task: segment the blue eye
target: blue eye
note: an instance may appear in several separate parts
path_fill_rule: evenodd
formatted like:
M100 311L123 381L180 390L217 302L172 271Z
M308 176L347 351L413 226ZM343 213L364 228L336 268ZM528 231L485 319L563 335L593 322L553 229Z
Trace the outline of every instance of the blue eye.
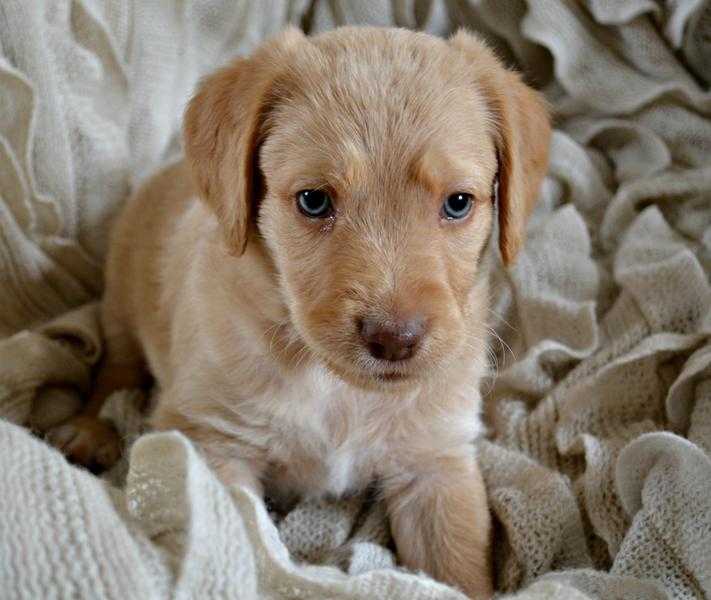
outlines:
M310 218L325 218L331 215L333 208L331 199L328 193L323 190L303 190L297 193L297 204L300 211L306 216Z
M467 216L471 210L473 202L473 197L471 194L463 193L455 193L448 197L443 204L442 209L442 216L449 220L456 220L461 219Z

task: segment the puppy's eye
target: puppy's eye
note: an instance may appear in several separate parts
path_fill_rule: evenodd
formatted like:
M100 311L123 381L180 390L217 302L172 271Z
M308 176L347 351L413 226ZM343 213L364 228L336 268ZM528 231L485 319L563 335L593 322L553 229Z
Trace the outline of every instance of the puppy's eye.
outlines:
M300 211L306 216L310 218L324 218L329 216L333 211L332 201L328 193L323 190L303 190L297 193L297 204Z
M448 197L443 204L442 209L442 215L445 219L454 220L462 219L468 215L472 207L473 201L473 197L471 194L463 193L455 193Z

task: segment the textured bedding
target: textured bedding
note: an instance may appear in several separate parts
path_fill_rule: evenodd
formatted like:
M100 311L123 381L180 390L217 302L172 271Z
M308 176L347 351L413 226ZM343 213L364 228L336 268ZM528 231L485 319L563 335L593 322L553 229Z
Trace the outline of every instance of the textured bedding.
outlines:
M71 466L40 439L44 431L77 411L103 347L96 306L110 221L131 191L144 177L180 156L179 127L182 110L198 78L292 21L313 33L349 22L406 26L445 36L463 25L481 32L548 97L556 117L550 168L529 231L529 240L514 269L493 273L492 371L485 385L489 437L477 446L496 523L495 564L498 591L506 598L533 600L711 598L711 175L711 3L698 0L481 0L249 1L3 0L0 6L0 592L1 598L332 598L455 599L462 595L426 577L399 569L381 505L367 497L328 503L301 503L284 516L270 515L262 502L244 491L222 488L187 439L176 433L144 433L143 418L150 399L130 390L113 395L103 411L126 439L125 459L101 479Z

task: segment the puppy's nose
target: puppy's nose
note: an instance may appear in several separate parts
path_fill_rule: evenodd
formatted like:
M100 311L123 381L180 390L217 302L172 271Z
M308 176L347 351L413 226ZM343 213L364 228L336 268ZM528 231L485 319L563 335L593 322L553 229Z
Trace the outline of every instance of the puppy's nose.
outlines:
M413 356L424 335L425 329L425 320L419 316L405 320L392 322L384 322L369 318L359 319L359 327L361 336L370 353L374 358L391 361L398 361L407 359Z

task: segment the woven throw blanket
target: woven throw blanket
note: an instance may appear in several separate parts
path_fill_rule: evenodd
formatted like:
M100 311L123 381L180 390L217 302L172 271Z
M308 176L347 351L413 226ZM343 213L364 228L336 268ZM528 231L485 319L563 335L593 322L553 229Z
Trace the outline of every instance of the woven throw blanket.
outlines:
M101 479L72 466L41 440L43 431L77 412L103 348L95 301L101 289L101 268L111 219L136 184L180 153L178 131L183 108L197 78L291 22L315 33L345 23L396 25L447 35L461 25L479 31L547 95L556 116L550 167L522 256L513 269L493 271L492 374L485 384L489 436L478 449L496 525L494 553L497 587L503 597L530 600L709 598L711 594L711 151L711 3L698 0L288 0L253 1L3 0L0 4L0 336L0 596L4 598L229 598L456 599L459 593L424 576L398 568L382 506L367 497L328 503L302 503L278 519L249 493L222 487L183 435L142 431L146 398L131 389L112 396L103 411L127 441L123 461Z

